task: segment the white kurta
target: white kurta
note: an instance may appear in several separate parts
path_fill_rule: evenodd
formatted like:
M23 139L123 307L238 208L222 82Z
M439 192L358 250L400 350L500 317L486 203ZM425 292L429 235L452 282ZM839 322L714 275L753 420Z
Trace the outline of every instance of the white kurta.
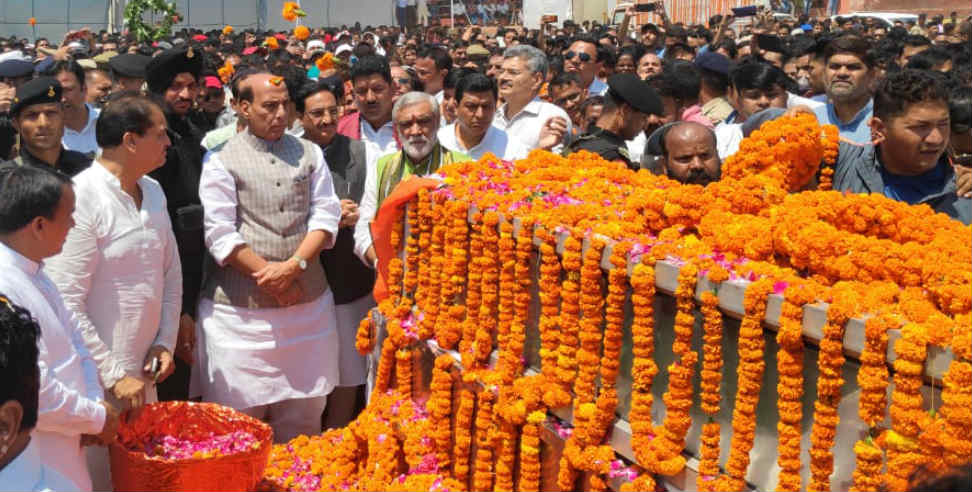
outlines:
M214 402L240 409L294 399L327 396L338 382L338 345L333 294L329 290L313 301L289 307L255 309L214 303L207 299L201 300L198 311L197 340L200 377L197 381L204 401ZM222 164L217 154L209 153L206 158L200 182L200 197L205 210L205 236L207 248L221 266L237 246L246 242L238 231L236 218L238 202L235 180ZM311 208L308 215L308 231L323 230L331 233L331 241L324 248L332 248L340 217L340 204L334 192L330 171L319 148L315 146L317 162L311 175Z
M106 410L100 403L103 394L95 363L85 346L75 317L67 310L57 289L38 265L0 242L0 291L16 304L28 310L41 328L38 363L40 375L39 408L38 423L31 436L46 464L75 483L80 490L91 490L91 480L80 444L80 434L97 434L101 432L106 418Z
M84 127L79 132L65 126L62 141L64 148L82 153L91 156L95 155L99 149L96 139L96 123L100 114L100 110L91 105L86 103L88 111L88 119Z
M504 160L511 161L525 158L529 152L518 139L512 137L504 131L494 126L490 126L479 143L475 146L469 149L463 147L456 134L456 123L441 128L438 132L438 140L446 149L463 153L476 160L480 159L488 152Z
M143 177L138 181L143 197L140 209L122 188L117 178L97 162L74 178L77 203L74 215L76 225L70 232L60 254L45 261L45 269L62 293L66 305L77 315L86 345L98 365L102 383L108 390L124 376L144 379L143 370L146 355L152 346L159 345L173 352L178 333L182 293L182 273L177 247L161 186L153 178Z

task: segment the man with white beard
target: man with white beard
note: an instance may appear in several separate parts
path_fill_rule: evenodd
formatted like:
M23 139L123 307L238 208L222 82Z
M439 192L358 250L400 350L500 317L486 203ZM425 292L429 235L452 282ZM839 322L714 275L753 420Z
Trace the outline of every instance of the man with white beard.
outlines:
M392 110L392 121L403 150L380 157L375 166L368 168L363 195L359 209L360 217L355 226L355 253L368 265L375 267L377 258L372 242L370 225L383 201L394 189L400 181L410 176L423 176L435 173L442 165L471 160L467 155L444 148L437 139L440 117L438 104L433 96L422 92L409 92L399 97Z

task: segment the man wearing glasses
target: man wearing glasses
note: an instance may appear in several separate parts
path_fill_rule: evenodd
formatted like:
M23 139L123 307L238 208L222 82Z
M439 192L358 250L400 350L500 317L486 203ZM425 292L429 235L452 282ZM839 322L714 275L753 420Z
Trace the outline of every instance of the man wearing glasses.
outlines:
M598 52L598 42L589 36L578 36L571 44L568 50L564 55L565 63L564 67L566 72L576 73L580 79L583 87L587 87L588 96L603 95L608 89L607 84L597 78L597 74L601 71L603 61Z

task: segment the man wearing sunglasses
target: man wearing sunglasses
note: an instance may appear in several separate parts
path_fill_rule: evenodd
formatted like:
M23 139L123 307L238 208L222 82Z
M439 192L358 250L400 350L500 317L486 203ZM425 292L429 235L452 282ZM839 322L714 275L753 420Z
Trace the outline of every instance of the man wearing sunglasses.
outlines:
M607 84L596 78L602 67L602 58L598 50L598 42L590 36L580 36L574 39L564 57L565 62L564 67L565 71L577 74L581 81L583 87L587 88L588 96L603 95L607 90Z

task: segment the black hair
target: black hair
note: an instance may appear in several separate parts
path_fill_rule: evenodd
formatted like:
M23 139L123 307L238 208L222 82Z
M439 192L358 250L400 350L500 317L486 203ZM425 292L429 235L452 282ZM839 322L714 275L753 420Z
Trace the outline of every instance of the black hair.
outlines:
M568 85L573 84L583 89L579 76L575 73L571 72L561 72L553 77L549 83L547 88L551 89Z
M701 85L701 76L697 67L691 62L680 60L670 60L665 63L660 77L662 81L661 84L666 87L666 92L672 97L680 101L692 101L698 98Z
M491 79L482 73L474 72L465 75L461 77L455 87L455 99L457 103L460 103L464 94L468 92L478 93L490 91L492 94L495 101L498 95L497 84Z
M641 43L637 43L632 45L628 45L622 48L618 53L615 63L623 56L626 55L631 56L636 67L641 57L648 52L647 48Z
M738 91L754 89L764 90L771 90L773 86L779 85L784 88L786 75L778 68L765 62L746 62L738 65L729 71L729 85Z
M151 117L153 107L162 112L162 105L155 99L140 94L136 92L128 92L113 99L103 108L96 123L96 140L99 147L104 148L111 148L121 145L125 133L132 132L141 136L152 126Z
M936 67L940 66L946 62L952 60L952 54L947 48L940 46L932 46L927 49L911 57L904 68L924 70L932 70Z
M350 79L352 82L359 77L367 77L376 74L380 75L389 85L392 81L389 64L386 57L374 55L368 55L359 58L350 71Z
M39 403L40 374L38 364L38 340L41 330L39 325L27 310L11 302L5 294L0 293L0 376L0 405L9 401L17 401L22 408L23 413L20 424L20 431L33 429L37 423Z
M305 111L305 105L306 99L321 92L326 91L332 93L339 105L343 97L343 85L338 80L331 78L325 78L315 81L308 80L299 88L295 102L297 112L302 113Z
M592 36L588 34L580 34L571 39L569 43L568 42L568 47L572 45L577 42L581 42L590 44L595 47L596 54L596 58L595 62L601 62L605 60L601 57L604 55L605 51L598 41Z
M901 40L901 49L898 54L903 53L904 47L909 46L913 47L928 46L932 45L931 41L927 37L920 35L908 35Z
M717 43L710 47L710 51L715 52L719 50L724 48L728 53L728 58L731 60L736 58L738 54L738 49L734 40L729 38L722 38Z
M874 60L871 51L871 43L866 39L862 37L854 35L844 35L836 38L829 42L824 50L824 59L828 60L833 56L839 54L850 54L856 56L869 68L874 67Z
M476 72L475 70L467 68L452 68L443 80L443 89L455 89L462 78L467 75Z
M586 111L586 110L592 106L597 105L605 105L606 100L604 96L598 95L589 97L584 101L581 104L578 109L579 112L582 116Z
M26 227L35 217L44 217L52 219L62 197L64 184L70 186L70 178L51 168L35 166L20 166L8 163L0 166L0 234L8 234Z
M17 132L8 113L0 113L0 162L11 158L16 141Z
M679 52L684 52L689 54L695 57L695 51L692 47L685 43L681 42L677 42L668 46L665 50L664 59L669 60L673 60Z
M288 92L288 96L292 102L297 100L299 89L303 86L305 82L309 80L305 70L293 65L285 65L274 67L271 71L272 74L283 78Z
M955 86L949 92L949 100L950 122L953 131L957 133L964 132L968 132L970 127L972 127L972 87L964 86Z
M889 74L880 84L874 96L873 105L874 116L887 122L891 118L899 116L912 104L929 101L934 102L940 102L944 105L948 106L949 97L945 87L944 76L932 72L912 69L905 69Z
M453 61L448 52L448 51L440 46L425 46L417 52L416 58L428 58L434 61L437 70L452 70Z
M79 88L83 90L85 86L85 79L84 70L75 60L59 60L54 63L44 71L42 75L53 77L62 72L68 72L74 74L77 80L78 80Z

